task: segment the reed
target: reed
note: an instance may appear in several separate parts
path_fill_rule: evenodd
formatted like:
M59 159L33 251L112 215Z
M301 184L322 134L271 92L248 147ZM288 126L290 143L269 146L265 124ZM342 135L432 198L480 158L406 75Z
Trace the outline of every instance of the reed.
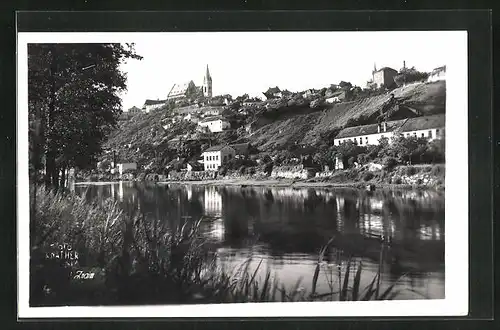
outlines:
M140 209L125 213L121 206L111 200L99 202L69 194L38 188L36 192L36 207L31 212L31 293L32 305L55 304L136 304L159 303L232 303L237 302L350 301L395 299L401 293L397 286L398 280L383 290L381 286L381 277L385 245L382 243L378 271L368 286L361 288L363 265L351 257L329 264L324 263L325 256L336 240L332 237L320 250L309 291L302 284L302 278L298 279L293 287L288 288L269 270L261 272L263 260L258 261L255 267L251 267L252 257L229 272L217 264L218 257L198 231L203 219L183 221L177 228L169 228L155 220L149 222ZM81 298L81 292L73 290L69 278L74 268L89 266L102 268L106 277L103 286L92 289ZM77 265L67 265L61 260L45 260L44 251L51 250L51 245L66 243L80 254ZM318 282L323 273L330 288L329 292L318 292Z

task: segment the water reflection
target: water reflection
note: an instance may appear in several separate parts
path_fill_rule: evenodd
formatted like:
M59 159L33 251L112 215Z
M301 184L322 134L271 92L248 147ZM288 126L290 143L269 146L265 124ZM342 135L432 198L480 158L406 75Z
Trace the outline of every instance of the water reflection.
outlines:
M215 243L221 264L229 268L234 268L248 258L252 258L252 265L256 266L263 258L264 272L267 266L286 284L293 286L298 278L302 276L305 283L310 283L314 270L318 251L331 237L335 236L334 247L346 256L352 256L363 263L362 283L369 283L377 271L380 257L380 237L390 238L391 245L384 257L382 280L387 286L403 274L407 274L401 281L405 288L416 290L433 298L444 298L444 193L428 191L415 191L381 190L373 192L342 189L306 189L263 187L209 186L172 184L164 185L143 185L131 182L121 182L107 185L76 186L76 193L86 193L88 198L112 197L119 201L127 212L140 212L150 221L161 221L169 228L175 229L188 217L195 220L203 217L202 228L204 235ZM337 263L338 255L329 252L324 259L328 263ZM318 288L329 291L325 278L321 276ZM403 294L403 298L419 298L420 296L409 291Z

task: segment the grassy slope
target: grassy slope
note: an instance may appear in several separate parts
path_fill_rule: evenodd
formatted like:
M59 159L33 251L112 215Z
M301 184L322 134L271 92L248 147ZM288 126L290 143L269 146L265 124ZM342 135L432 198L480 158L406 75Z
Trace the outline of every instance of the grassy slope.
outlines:
M281 145L286 141L297 141L298 143L309 144L317 142L321 132L327 131L345 125L350 118L354 118L364 115L368 116L380 110L380 107L389 99L389 95L381 95L356 101L337 104L333 105L321 112L316 112L305 115L303 114L276 120L276 121L259 129L249 137L251 141L263 149L268 150L274 149L277 145ZM406 105L419 110L426 114L445 113L445 82L437 82L426 84L415 84L393 90L395 97L400 99L402 105Z
M350 118L355 118L361 115L370 115L378 111L384 102L388 100L389 95L381 95L360 100L332 105L323 110L318 110L306 108L297 110L291 109L283 112L275 119L259 117L257 130L248 136L249 141L263 150L269 151L282 149L293 143L302 144L316 144L321 133L345 125ZM161 126L161 120L166 114L165 109L145 114L139 114L128 121L121 122L118 130L114 131L105 145L105 147L120 151L120 159L140 162L138 164L147 163L152 144L162 144L180 134L189 133L189 128L187 123L178 124L166 131ZM419 110L426 114L445 113L445 81L426 84L418 83L394 90L395 97L399 98L402 104ZM152 128L156 130L156 137L152 133ZM132 145L128 149L128 144Z

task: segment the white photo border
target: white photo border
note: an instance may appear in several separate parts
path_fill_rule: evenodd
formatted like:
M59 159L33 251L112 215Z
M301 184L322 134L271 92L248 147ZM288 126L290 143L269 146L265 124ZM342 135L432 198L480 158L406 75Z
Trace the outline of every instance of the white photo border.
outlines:
M81 307L74 306L54 307L29 307L29 294L30 251L29 242L29 204L28 87L27 44L32 43L105 43L116 42L125 43L144 38L153 38L159 34L180 32L77 33L73 32L20 32L17 36L17 237L18 293L18 318L145 318L165 318L278 317L382 317L392 316L401 317L426 316L464 316L468 314L469 304L469 276L468 257L469 253L468 218L468 106L467 31L434 31L444 34L444 40L456 50L446 63L446 113L446 145L445 216L445 299L350 302L242 303L228 304L131 306L119 307L103 306ZM408 34L412 31L390 31L272 32L181 32L186 33L371 33L399 33Z

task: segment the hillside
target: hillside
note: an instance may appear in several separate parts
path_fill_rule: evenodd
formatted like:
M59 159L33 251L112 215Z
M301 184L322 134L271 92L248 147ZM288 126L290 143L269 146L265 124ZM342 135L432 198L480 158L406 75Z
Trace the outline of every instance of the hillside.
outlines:
M347 102L311 108L308 103L297 106L282 105L274 109L268 110L262 105L248 115L246 122L253 123L253 131L250 135L243 129L238 129L228 133L204 134L196 131L196 125L188 121L180 120L167 129L163 129L163 119L175 117L175 112L167 108L135 115L129 120L120 121L119 128L112 133L104 147L108 150L114 150L121 161L135 161L141 166L149 166L154 159L157 165L163 166L179 156L188 159L197 159L202 151L210 144L225 142L225 135L233 135L234 139L241 141L247 140L263 151L271 152L285 149L292 145L319 145L324 134L340 129L347 125L353 125L353 120L361 118L365 121L373 121L390 95L385 94ZM432 83L418 83L399 88L392 91L400 106L404 106L415 109L425 115L445 113L446 86L444 81ZM103 158L111 160L112 153L108 152ZM183 143L171 141L180 138Z
M260 128L248 136L249 140L257 146L264 150L274 150L288 141L299 144L309 145L318 143L322 133L344 127L350 119L356 119L362 116L370 118L378 114L383 104L389 99L391 95L381 95L350 102L339 103L329 106L321 111L312 112L308 114L300 114L293 116L287 116L279 117L271 123ZM418 83L395 89L391 92L399 100L400 104L416 109L425 115L445 113L446 86L444 80L433 83Z

